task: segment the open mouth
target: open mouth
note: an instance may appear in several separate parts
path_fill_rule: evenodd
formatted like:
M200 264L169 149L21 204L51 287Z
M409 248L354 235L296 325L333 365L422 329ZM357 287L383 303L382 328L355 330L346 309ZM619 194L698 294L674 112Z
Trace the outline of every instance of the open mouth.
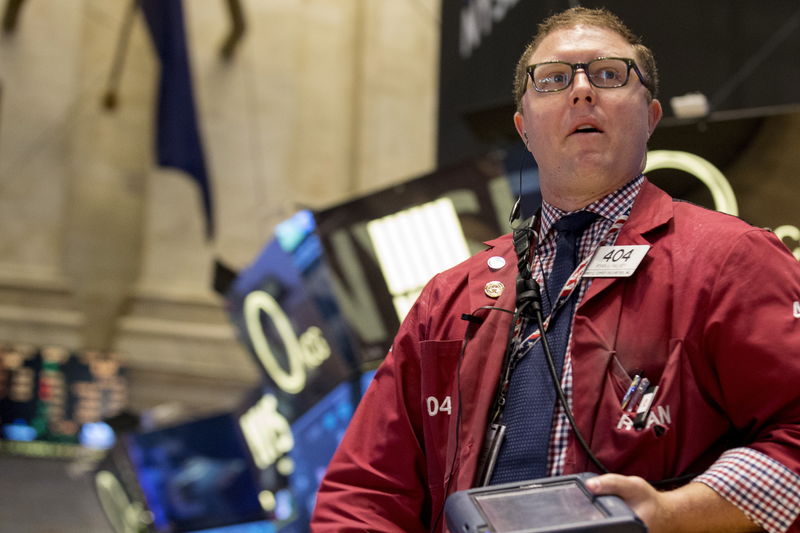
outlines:
M596 133L602 133L602 130L594 126L590 125L581 125L576 128L572 133L573 134Z

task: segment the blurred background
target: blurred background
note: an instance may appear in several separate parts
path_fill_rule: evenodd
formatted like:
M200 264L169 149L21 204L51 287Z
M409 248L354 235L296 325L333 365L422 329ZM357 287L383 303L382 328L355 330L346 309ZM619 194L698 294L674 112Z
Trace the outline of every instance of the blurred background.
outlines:
M522 196L524 214L532 214L539 202L537 168L513 130L512 80L515 63L543 17L573 5L605 6L616 12L654 51L660 67L665 117L651 140L650 179L677 197L728 212L775 231L800 260L800 70L800 8L795 1L683 0L657 5L634 1L402 0L1 0L0 61L0 532L305 532L324 468L405 313L428 278L479 250L483 241L509 231L508 214L516 196Z

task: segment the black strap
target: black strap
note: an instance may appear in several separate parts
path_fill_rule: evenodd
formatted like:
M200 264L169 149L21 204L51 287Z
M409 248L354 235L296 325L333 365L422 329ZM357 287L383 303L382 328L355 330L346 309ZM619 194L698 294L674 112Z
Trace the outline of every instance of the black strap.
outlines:
M491 473L487 470L502 441L503 429L499 423L504 408L507 389L513 367L516 344L514 337L517 320L521 313L526 312L533 316L534 305L540 305L538 284L532 279L529 254L531 247L534 223L538 216L538 212L533 219L522 224L513 231L512 237L517 258L518 274L516 284L516 310L510 324L507 339L502 370L491 409L489 413L489 421L486 434L476 470L476 481L479 487L487 484Z
M540 289L538 285L533 279L530 267L530 259L529 255L533 229L529 224L515 230L514 229L513 238L517 259L518 272L516 285L517 297L517 309L520 315L532 317L536 308L541 309L540 296Z
M533 280L530 267L530 251L535 222L539 217L538 211L534 218L514 229L512 237L517 258L518 273L516 283L516 306L517 312L511 322L509 330L501 375L490 414L490 424L499 420L505 404L505 394L513 367L514 354L516 347L514 340L517 318L521 315L532 316L536 307L541 305L538 284Z

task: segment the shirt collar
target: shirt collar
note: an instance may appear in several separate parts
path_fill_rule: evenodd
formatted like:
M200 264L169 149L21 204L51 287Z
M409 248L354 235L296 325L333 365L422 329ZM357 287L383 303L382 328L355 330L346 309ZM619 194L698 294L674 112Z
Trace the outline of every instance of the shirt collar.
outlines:
M543 200L541 214L540 235L547 235L554 223L563 217L572 213L583 210L595 213L601 217L612 222L629 212L644 182L644 175L640 174L617 190L579 210L567 212L556 207Z

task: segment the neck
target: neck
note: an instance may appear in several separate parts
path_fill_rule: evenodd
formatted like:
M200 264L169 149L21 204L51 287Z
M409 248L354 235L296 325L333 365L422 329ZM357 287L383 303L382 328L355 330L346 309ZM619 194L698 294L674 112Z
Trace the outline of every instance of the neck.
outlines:
M624 186L628 182L635 177L628 179L611 181L593 180L580 187L576 187L562 181L553 186L545 180L541 180L541 191L543 200L565 212L577 211L605 197Z
M542 189L542 198L549 204L565 212L571 212L579 210L601 199L616 190L618 186L607 190L587 192L583 194L565 194L557 192L551 192L547 193Z

